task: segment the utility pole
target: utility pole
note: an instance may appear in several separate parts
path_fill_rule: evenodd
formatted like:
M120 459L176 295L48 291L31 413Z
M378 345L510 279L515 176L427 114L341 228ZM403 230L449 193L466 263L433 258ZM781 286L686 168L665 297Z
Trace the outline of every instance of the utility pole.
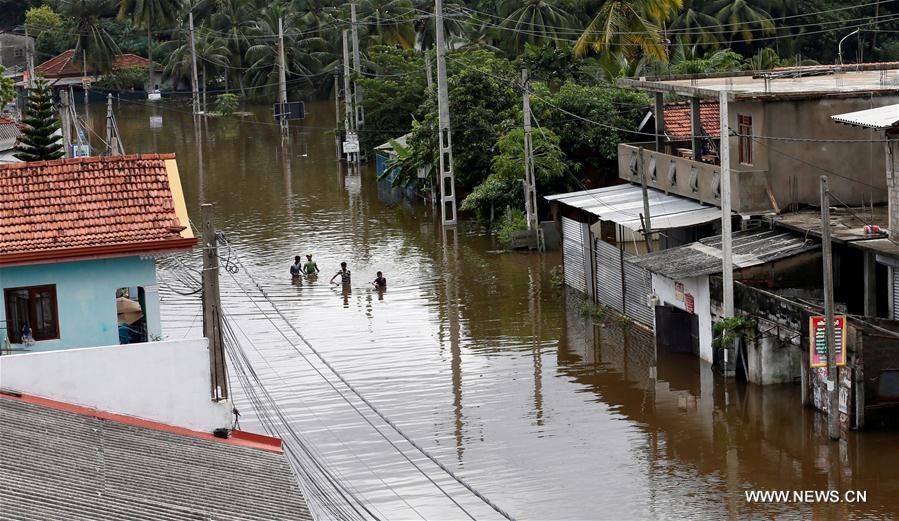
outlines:
M63 141L65 148L65 158L73 157L72 150L72 142L69 101L70 102L68 89L64 88L60 90L60 100L61 104L60 111L61 126Z
M456 226L456 213L455 182L454 176L447 79L445 56L446 52L443 19L443 7L442 0L435 0L435 15L437 59L438 104L439 110L439 144L440 150L439 163L440 173L441 213L444 226Z
M840 439L839 402L839 389L838 368L836 364L834 309L832 252L829 202L828 177L823 175L820 178L820 190L822 233L822 251L825 318L826 328L828 383L827 381L828 399L828 432L831 439Z
M286 139L288 134L287 103L286 68L285 51L283 33L283 22L280 16L278 21L279 41L279 101L280 105L279 110L279 119L282 137L282 140Z
M87 74L87 67L86 50L82 50L83 74L83 82L84 98L85 114L87 118L87 110L89 99L89 80Z
M203 296L202 300L203 310L203 332L209 343L211 386L211 396L214 402L228 398L228 392L222 326L221 321L222 317L219 284L219 269L217 247L217 235L214 225L214 213L213 204L201 204L203 227L202 231L203 249L203 265L202 280Z
M113 110L112 94L110 92L107 96L106 136L107 147L106 156L124 155L124 153L120 138L116 126Z
M28 36L27 26L25 32L26 40L26 63L28 74L28 78L27 87L29 91L34 88L34 70L33 51L33 47L30 43Z
M426 76L428 92L431 93L433 92L433 85L432 68L430 56L429 52L425 51L424 53L425 59L426 72Z
M354 134L353 129L354 116L353 115L353 98L350 86L350 68L348 42L348 31L343 29L343 56L344 78L345 119L345 141L349 141L350 134ZM347 155L347 161L351 162L354 154L350 152Z
M354 128L357 133L364 127L364 116L362 87L358 83L357 79L362 73L356 11L356 7L355 3L351 3L351 18L353 65L353 69L355 74L353 84L355 116L355 123ZM362 151L360 147L360 152L356 153L357 160L361 160Z
M341 156L341 138L339 130L340 124L340 106L339 73L335 68L333 77L334 83L333 87L335 103L335 133L336 155L336 159L339 163Z
M200 111L199 104L199 89L198 84L197 61L195 45L195 37L192 10L189 13L189 25L190 47L192 62L192 99L193 113L197 115Z
M524 137L525 181L525 203L528 231L536 231L538 226L537 204L536 197L536 185L534 169L534 157L532 137L531 116L531 112L529 98L529 90L528 73L527 69L522 69L521 73L523 92L523 115Z
M638 166L640 175L643 201L643 213L642 217L643 231L644 238L648 252L652 252L651 232L652 232L650 209L644 161L643 152L643 147L638 148Z
M731 191L729 142L730 138L728 112L728 91L721 91L719 100L720 112L720 191L722 211L721 225L722 231L723 285L723 301L725 318L734 316L733 273L732 242L731 197Z

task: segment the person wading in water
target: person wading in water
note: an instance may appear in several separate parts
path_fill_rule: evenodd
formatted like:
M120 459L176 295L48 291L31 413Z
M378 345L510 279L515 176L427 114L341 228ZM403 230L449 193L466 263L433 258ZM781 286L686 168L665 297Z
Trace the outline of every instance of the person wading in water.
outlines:
M291 265L290 269L290 273L293 278L299 277L302 272L301 257L299 256L295 256L295 263Z
M311 253L306 255L307 260L302 269L304 274L308 277L315 277L320 271L316 263L312 259Z
M386 289L387 285L387 281L380 270L379 272L378 270L376 279L372 283L377 290L382 291Z
M345 288L350 286L351 280L351 275L350 270L347 269L347 262L341 262L340 266L341 266L340 270L331 278L330 282L334 285L334 280L339 276L341 279L341 283Z

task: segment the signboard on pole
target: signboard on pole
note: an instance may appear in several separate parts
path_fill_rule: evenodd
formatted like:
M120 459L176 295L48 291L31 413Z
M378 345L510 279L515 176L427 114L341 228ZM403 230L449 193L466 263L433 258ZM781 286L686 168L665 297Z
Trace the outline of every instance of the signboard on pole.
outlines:
M828 363L827 357L828 353L828 349L826 337L826 321L824 316L811 316L809 326L810 350L810 357L811 367L826 367ZM834 340L836 360L836 366L846 366L846 341L845 337L846 317L841 315L834 317Z
M360 149L359 142L357 141L343 141L343 153L358 153Z
M300 101L295 102L289 102L285 104L277 103L273 105L273 113L275 120L279 121L283 118L290 120L300 120L305 118L305 109L304 102Z

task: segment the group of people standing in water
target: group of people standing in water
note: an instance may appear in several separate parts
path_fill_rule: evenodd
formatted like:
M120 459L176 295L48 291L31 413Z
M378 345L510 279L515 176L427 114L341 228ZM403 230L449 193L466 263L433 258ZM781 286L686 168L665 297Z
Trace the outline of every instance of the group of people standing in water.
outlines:
M306 254L306 263L303 263L300 256L295 256L295 261L290 268L290 274L295 279L305 275L308 278L316 278L320 270L310 254ZM347 262L341 262L340 269L330 280L331 284L336 284L335 279L340 278L340 284L347 288L351 285L351 273L347 266ZM372 283L375 288L379 290L386 290L387 282L381 271L378 271L376 279Z

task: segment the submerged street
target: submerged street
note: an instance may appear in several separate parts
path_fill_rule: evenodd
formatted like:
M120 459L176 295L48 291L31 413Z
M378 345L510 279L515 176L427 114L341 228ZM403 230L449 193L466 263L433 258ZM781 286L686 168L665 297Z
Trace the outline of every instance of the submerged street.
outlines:
M222 303L250 362L295 429L373 513L384 519L462 519L467 511L476 519L495 519L499 515L394 434L388 437L409 456L410 462L373 429L301 356L311 351L271 306L276 306L303 337L364 396L415 441L481 493L518 519L661 519L765 516L899 518L899 461L893 432L850 432L838 444L827 441L825 417L811 409L799 409L799 386L754 386L721 379L696 357L656 354L652 333L612 320L607 325L592 324L577 292L554 285L550 271L562 262L558 253L499 253L500 246L479 227L462 222L456 247L445 247L439 220L429 205L410 201L377 182L371 163L355 176L335 161L334 104L310 101L305 121L292 123L289 142L283 148L268 106L254 107L252 117L204 119L198 128L185 104L122 101L115 110L126 153L176 152L189 213L197 219L201 202L215 203L216 223L232 246L219 261L239 268L232 276L222 272ZM169 340L203 336L198 296L181 295L161 285L164 336ZM865 504L747 502L745 490L866 490ZM294 285L288 271L295 255L313 254L322 276ZM235 384L234 395L244 429L262 431L249 403ZM327 283L344 260L352 272L352 291L346 294ZM370 284L379 270L388 278L388 289L381 295ZM169 273L195 265L196 256L169 266ZM95 128L101 128L102 105L90 106ZM321 362L312 364L337 383ZM370 422L385 427L374 414L366 413Z

